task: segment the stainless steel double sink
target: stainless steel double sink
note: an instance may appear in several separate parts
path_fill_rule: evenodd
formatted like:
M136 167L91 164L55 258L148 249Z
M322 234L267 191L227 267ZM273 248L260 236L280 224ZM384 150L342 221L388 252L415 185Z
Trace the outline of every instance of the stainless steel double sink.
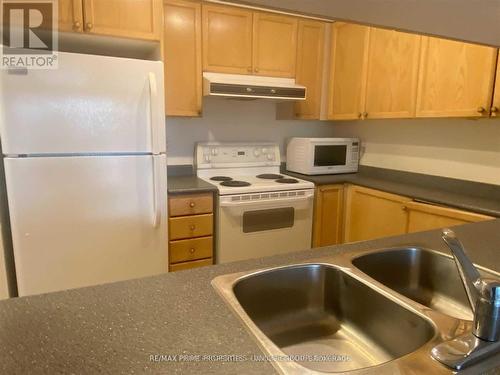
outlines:
M250 331L273 365L281 372L288 374L318 373L383 374L421 373L426 374L452 373L449 369L430 358L431 349L439 343L471 330L472 315L465 292L453 259L448 255L431 250L414 247L343 253L310 262L256 271L219 276L211 282L222 297ZM498 273L478 267L485 276L500 277Z

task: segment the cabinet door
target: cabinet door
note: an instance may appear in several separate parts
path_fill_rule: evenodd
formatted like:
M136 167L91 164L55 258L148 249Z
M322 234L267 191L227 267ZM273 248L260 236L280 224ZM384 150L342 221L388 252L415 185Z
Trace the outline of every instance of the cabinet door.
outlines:
M408 233L449 227L474 222L492 220L493 217L468 212L446 207L442 207L418 202L407 202L408 212Z
M255 75L281 77L295 77L297 46L297 36L298 22L297 18L281 15L259 12L254 12L253 66Z
M325 40L326 24L323 22L308 20L300 20L298 24L298 39L297 56L296 79L296 83L306 86L307 90L307 99L304 101L299 101L295 103L295 117L303 119L320 119L322 93Z
M328 185L319 187L316 190L314 217L313 232L313 247L317 247L338 244L342 242L343 204L344 189L343 185Z
M105 35L151 40L160 40L162 11L161 13L161 0L83 0L85 21L84 30L88 32Z
M332 120L339 119L356 119L361 118L364 106L364 97L363 93L365 88L366 72L369 32L370 28L365 26L340 22L335 22L333 26L332 39L330 76L329 93L328 118Z
M494 117L500 117L500 50L498 54L497 65L496 74L495 85L495 89L493 97L493 103L491 109L491 116Z
M83 15L82 0L58 0L58 19L59 31L67 31L81 32L83 29Z
M239 74L251 74L253 70L252 67L252 34L253 12L248 10L229 6L209 5L204 4L202 8L203 38L203 71Z
M370 32L365 106L366 118L410 118L415 116L418 71L421 36L417 35L376 28L371 28Z
M496 56L496 49L488 47L431 37L422 37L422 48L418 88L416 113L417 117L478 117L487 116L492 94Z
M407 225L407 219L406 202L410 201L409 199L401 196L367 188L356 186L350 186L347 190L345 232L344 242L349 242L367 240L390 236L399 235L406 233Z
M166 114L172 116L200 116L202 107L202 91L201 24L201 4L182 0L169 0L164 3L164 66L165 88Z

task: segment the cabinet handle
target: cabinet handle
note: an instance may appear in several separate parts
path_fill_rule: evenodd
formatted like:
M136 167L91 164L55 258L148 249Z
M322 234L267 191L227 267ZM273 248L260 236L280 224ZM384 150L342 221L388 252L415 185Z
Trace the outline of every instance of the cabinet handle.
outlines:
M363 112L362 116L365 118L369 117L368 116L368 113L367 112Z
M479 113L483 113L487 111L486 110L485 108L480 106L480 107L477 108L477 112Z
M409 210L408 209L408 207L406 206L402 206L402 210L405 211Z
M250 92L249 93L253 92L253 89L249 87L247 87L246 90L246 92Z
M256 68L254 69L255 73L258 73L260 71L258 70L260 69Z
M498 107L494 106L491 108L491 113L497 113L499 111Z
M77 30L80 29L81 25L82 24L78 21L75 21L73 24L73 29Z
M252 73L252 67L248 67L247 70L249 73Z
M191 224L189 228L192 232L193 231L196 229L196 226L192 224L192 226Z
M193 254L195 253L195 248L190 248L189 251L192 255Z
M93 24L89 22L89 23L86 24L86 28L89 32L93 27Z
M358 118L362 119L361 118L363 117L363 113L361 112L358 113Z
M195 202L190 202L189 205L192 209L193 208L195 207Z

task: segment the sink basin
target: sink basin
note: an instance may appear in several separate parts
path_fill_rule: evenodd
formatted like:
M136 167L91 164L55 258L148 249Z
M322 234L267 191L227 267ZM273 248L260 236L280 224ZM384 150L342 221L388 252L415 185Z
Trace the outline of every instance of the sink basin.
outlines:
M435 332L432 324L420 315L402 306L336 267L324 264L305 264L273 269L251 274L238 279L233 283L232 291L236 300L253 324L285 355L298 356L295 362L308 369L325 372L343 372L382 364L415 351L433 338ZM325 356L328 360L312 360L308 355Z
M467 297L453 258L444 254L418 248L404 248L366 254L352 260L352 264L364 273L393 290L423 305L453 317L472 321L473 316ZM476 266L485 277L498 277L500 276Z

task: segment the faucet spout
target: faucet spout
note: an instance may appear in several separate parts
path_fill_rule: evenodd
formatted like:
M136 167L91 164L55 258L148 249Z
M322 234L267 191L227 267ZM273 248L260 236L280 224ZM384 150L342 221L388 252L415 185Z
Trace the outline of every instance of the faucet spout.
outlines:
M457 268L465 289L472 311L475 312L476 308L476 304L479 297L479 293L478 289L481 279L481 277L479 273L467 256L463 245L452 230L448 229L444 229L442 233L442 238L452 252Z

